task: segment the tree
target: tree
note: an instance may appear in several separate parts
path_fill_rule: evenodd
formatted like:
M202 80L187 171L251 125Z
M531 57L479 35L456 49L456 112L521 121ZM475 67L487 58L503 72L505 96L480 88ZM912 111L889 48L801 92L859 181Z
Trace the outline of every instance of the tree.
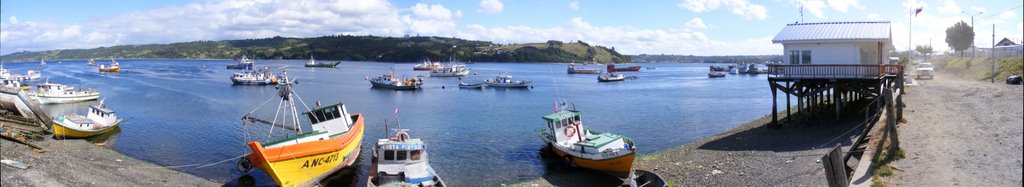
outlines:
M925 55L926 59L932 52L933 54L933 50L931 46L919 45L920 46L916 46L915 51L922 54L923 55Z
M951 49L952 48L958 52L960 52L960 56L963 57L963 51L969 48L973 39L974 41L975 34L972 27L963 21L961 21L946 29L946 37L945 41Z

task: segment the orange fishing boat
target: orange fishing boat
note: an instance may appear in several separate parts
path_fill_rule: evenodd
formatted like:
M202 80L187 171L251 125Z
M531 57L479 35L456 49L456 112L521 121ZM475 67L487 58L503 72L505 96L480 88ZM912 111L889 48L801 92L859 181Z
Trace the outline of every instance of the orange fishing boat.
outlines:
M281 100L287 106L278 108L279 114L285 114L274 119L287 119L279 121L268 121L256 118L249 114L242 117L243 124L254 124L259 123L271 125L276 128L282 128L294 131L285 136L269 142L263 143L256 141L250 141L246 144L251 148L252 152L241 159L238 164L240 170L247 172L254 166L273 178L278 185L287 187L296 186L310 186L319 185L319 181L329 176L344 167L351 166L359 155L364 129L364 120L361 114L350 115L343 103L339 103L326 106L320 106L307 112L302 113L311 123L309 132L304 132L298 122L299 118L295 111L295 106L291 91L294 79L288 79L286 73L283 78L286 82L278 89Z
M584 128L581 118L581 112L574 110L570 110L563 106L556 109L554 113L542 117L546 122L546 127L538 130L538 136L561 158L572 165L605 172L619 176L626 176L630 173L635 156L636 148L632 140L624 136L616 134L599 132Z

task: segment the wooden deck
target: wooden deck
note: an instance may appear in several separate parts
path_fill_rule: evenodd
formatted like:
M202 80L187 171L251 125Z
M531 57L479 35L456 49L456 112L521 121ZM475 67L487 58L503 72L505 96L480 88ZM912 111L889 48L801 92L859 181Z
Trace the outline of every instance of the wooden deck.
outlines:
M899 76L903 74L903 65L856 65L834 64L822 64L818 65L804 64L802 65L768 65L768 71L769 79L784 80L809 79L880 79L891 76Z

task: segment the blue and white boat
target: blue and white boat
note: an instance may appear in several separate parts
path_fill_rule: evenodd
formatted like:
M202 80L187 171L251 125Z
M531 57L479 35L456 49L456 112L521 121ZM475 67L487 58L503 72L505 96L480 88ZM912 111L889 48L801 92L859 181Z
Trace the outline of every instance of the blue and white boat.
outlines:
M242 59L237 60L236 64L231 64L227 65L227 69L253 69L254 67L254 61L249 59L244 55L240 58Z
M373 158L371 170L367 185L372 187L377 186L430 186L443 187L445 185L441 178L428 163L429 158L426 149L426 145L420 138L412 139L405 129L395 129L396 133L386 139L379 139L373 149Z

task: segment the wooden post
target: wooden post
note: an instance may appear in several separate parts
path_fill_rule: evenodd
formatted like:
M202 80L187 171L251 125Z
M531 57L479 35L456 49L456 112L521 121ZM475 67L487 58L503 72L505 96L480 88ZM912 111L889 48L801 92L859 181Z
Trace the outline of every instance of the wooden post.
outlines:
M778 121L777 102L777 96L776 90L777 90L775 82L771 81L769 81L772 97L772 122L771 126L775 128L779 127Z
M790 93L786 92L786 102L787 106L786 110L787 114L787 120L791 120L791 107L792 107L790 103ZM790 82L786 82L786 86L790 91L794 90L790 87Z
M840 96L841 98L841 95L835 94L835 90L833 90L833 94L832 97L833 103L835 110L835 115L834 119L836 123L838 123L840 118L840 105L838 101L841 101ZM833 89L837 89L837 88L836 84L838 83L833 82Z

